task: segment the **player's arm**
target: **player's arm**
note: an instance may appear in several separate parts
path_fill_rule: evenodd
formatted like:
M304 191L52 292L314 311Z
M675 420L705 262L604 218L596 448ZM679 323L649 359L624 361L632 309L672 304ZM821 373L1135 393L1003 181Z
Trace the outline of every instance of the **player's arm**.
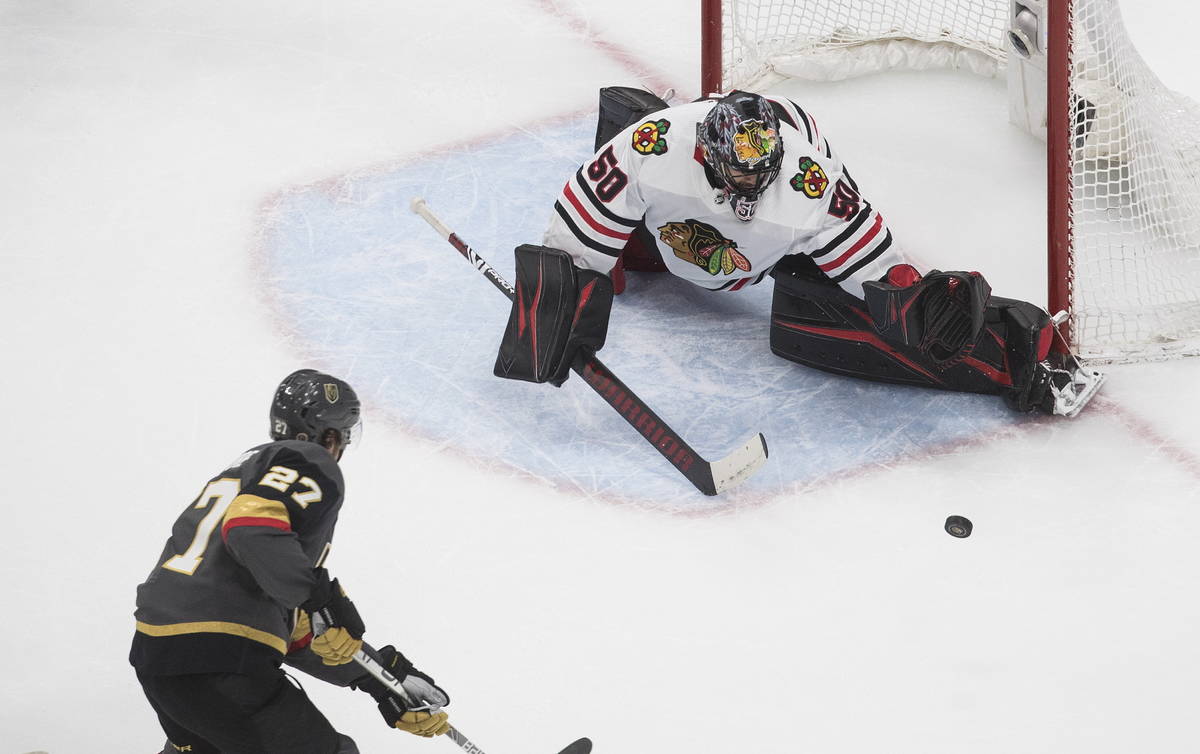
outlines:
M542 242L543 246L566 251L574 261L576 267L609 274L633 232L645 215L645 205L639 183L640 156L632 150L632 128L627 128L605 144L567 180L555 203L550 223Z
M768 97L780 121L793 127L805 141L797 144L788 143L788 152L799 160L799 171L791 180L794 188L818 204L821 223L815 232L798 239L791 253L808 255L829 279L854 296L861 297L863 282L878 279L891 266L905 261L894 243L892 234L882 216L864 196L859 186L825 136L815 118L794 101L783 97Z
M312 443L312 451L283 448L257 463L237 496L227 510L222 521L221 536L226 548L237 562L247 569L257 585L278 604L290 610L309 599L317 582L312 557L301 548L298 533L318 524L336 505L341 496L340 477L330 471L329 466L335 463L325 450ZM327 462L317 454L328 456Z
M907 262L895 243L891 231L882 215L864 196L857 183L835 156L826 160L830 169L828 183L821 198L822 222L820 231L805 241L798 251L809 256L829 279L853 295L861 298L863 282L880 278L891 266Z
M568 378L572 363L582 348L594 353L602 348L606 337L613 294L611 272L630 237L644 215L645 207L638 184L640 162L632 151L632 127L620 132L569 178L559 196L542 246L524 245L517 247L515 296L494 369L497 377L560 385Z
M336 506L342 495L341 476L331 455L315 442L281 448L255 465L250 477L225 514L222 525L222 539L229 553L248 571L258 586L279 605L288 609L299 607L312 617L317 631L311 647L327 665L348 663L360 645L364 627L356 609L336 579L315 564L299 543L298 533L328 524L327 517L336 515Z

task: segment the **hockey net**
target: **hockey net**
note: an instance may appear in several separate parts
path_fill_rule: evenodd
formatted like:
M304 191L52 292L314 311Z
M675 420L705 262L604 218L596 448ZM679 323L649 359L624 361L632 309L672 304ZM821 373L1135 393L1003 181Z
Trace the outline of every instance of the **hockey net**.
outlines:
M1200 105L1165 88L1131 45L1115 0L709 0L705 0L702 88L707 92L762 88L783 76L829 81L895 69L959 68L986 76L1008 75L1011 90L1016 65L1026 72L1016 78L1029 79L1029 60L1042 66L1038 98L1050 104L1029 129L1048 137L1049 309L1070 311L1068 338L1081 356L1104 361L1136 361L1200 353Z

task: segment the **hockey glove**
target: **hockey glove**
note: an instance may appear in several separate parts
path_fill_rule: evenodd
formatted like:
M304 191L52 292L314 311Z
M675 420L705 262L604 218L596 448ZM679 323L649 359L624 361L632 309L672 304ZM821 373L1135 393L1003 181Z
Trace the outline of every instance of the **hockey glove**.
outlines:
M382 668L399 680L408 698L401 698L390 688L369 674L353 682L351 686L369 693L378 703L378 708L388 725L407 732L426 737L441 735L449 730L448 715L440 709L451 702L445 691L436 685L431 677L417 670L404 655L390 645L377 651Z
M380 712L391 727L423 737L432 737L444 734L449 730L448 714L444 711L431 712L414 710L406 711L401 711L402 705L394 697L379 704Z
M885 341L915 349L927 356L939 367L948 367L960 361L970 353L985 325L985 313L991 288L979 273L932 271L923 277L910 264L894 265L881 280L863 283L864 297L876 328Z
M299 607L309 615L314 638L309 647L320 656L325 665L341 665L351 661L362 645L362 638L365 628L363 622L356 609L336 579L330 580L326 569L318 568L314 570L317 580L309 599Z

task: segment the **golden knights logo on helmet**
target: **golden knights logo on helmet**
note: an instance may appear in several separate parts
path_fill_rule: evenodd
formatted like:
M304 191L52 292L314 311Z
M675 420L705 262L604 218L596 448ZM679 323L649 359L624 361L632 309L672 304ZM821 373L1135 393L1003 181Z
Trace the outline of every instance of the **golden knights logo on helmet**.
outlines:
M326 401L331 404L336 403L340 397L338 385L334 383L324 383L324 393Z

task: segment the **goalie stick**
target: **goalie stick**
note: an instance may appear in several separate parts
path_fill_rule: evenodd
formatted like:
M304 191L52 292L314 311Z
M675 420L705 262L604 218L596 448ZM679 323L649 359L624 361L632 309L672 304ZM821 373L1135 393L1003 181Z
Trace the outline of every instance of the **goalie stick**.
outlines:
M413 700L397 677L388 671L374 658L361 648L354 656L353 660L371 675L390 689L407 704L411 706ZM446 735L469 754L484 754L483 750L471 741L467 737L451 725ZM565 747L559 754L590 754L592 747L592 742L585 737L577 740Z
M768 453L765 438L760 432L723 458L710 462L703 458L593 354L581 350L575 357L572 368L666 459L703 494L712 496L729 489L747 479L765 463ZM411 200L411 210L419 215L469 262L511 300L515 297L515 290L503 277L439 219L419 196Z

